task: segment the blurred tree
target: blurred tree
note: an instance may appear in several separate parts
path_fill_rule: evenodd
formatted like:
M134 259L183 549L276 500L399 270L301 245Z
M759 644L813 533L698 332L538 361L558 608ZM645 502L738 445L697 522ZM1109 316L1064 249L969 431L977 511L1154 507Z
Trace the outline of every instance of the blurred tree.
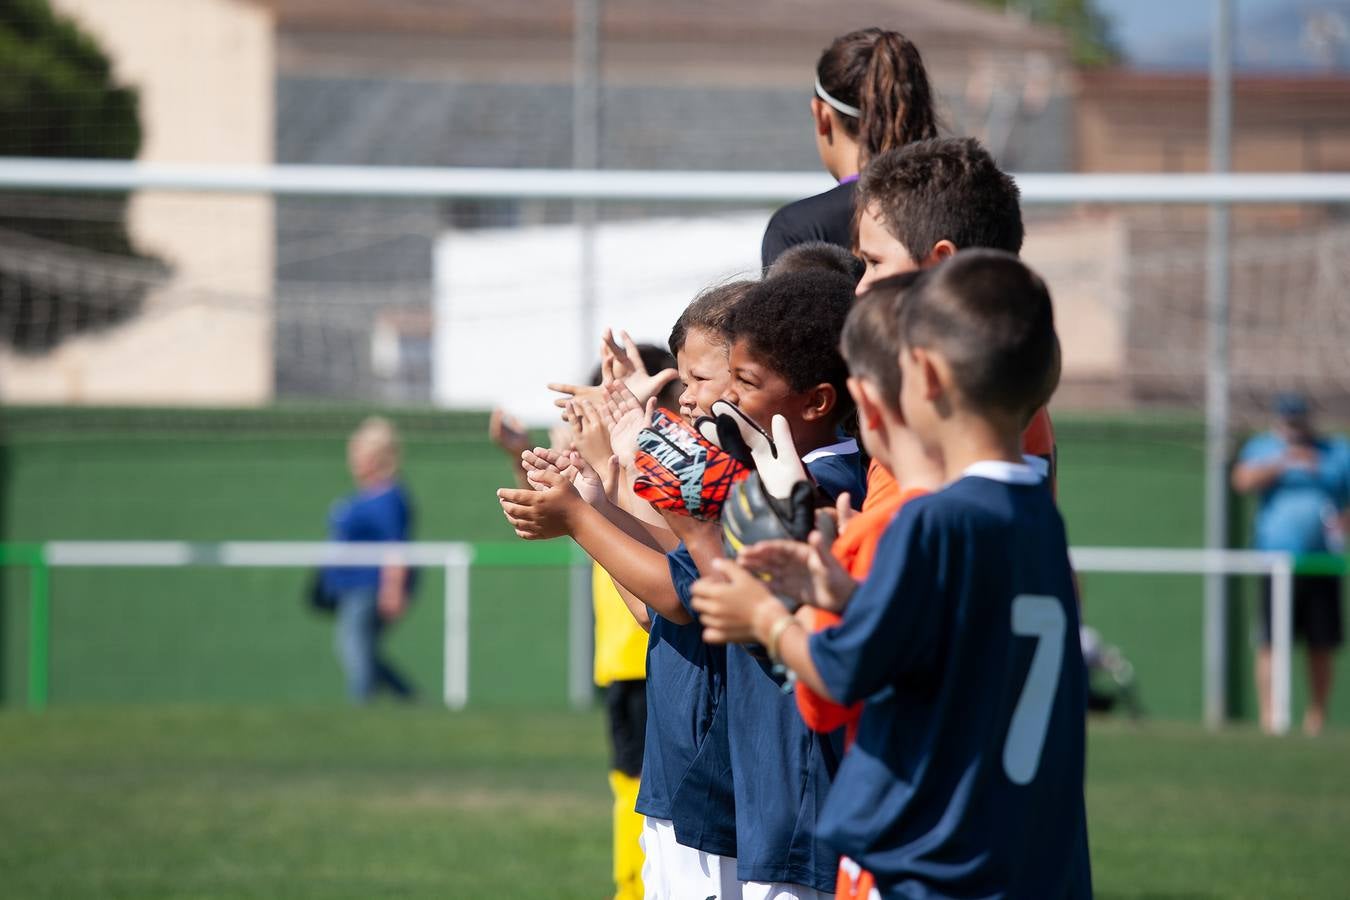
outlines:
M24 352L44 352L70 335L111 325L134 314L149 287L164 277L166 269L157 259L136 252L126 231L127 194L108 194L94 199L7 192L0 207L0 339ZM0 0L0 156L134 159L142 139L136 91L114 84L109 61L94 40L69 21L56 17L46 0Z
M1035 22L1056 26L1063 31L1068 39L1072 59L1078 66L1099 67L1116 63L1120 58L1120 50L1112 32L1110 18L1098 9L1094 0L983 0L985 4L1023 15Z

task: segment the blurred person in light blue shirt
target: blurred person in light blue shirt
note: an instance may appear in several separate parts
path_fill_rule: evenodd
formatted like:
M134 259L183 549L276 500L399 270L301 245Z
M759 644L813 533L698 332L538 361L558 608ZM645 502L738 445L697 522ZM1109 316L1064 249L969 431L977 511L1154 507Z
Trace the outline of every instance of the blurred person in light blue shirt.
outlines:
M1278 422L1273 430L1254 436L1243 448L1231 476L1234 490L1259 496L1253 543L1257 549L1302 554L1343 552L1347 508L1350 504L1350 445L1344 438L1322 435L1316 430L1307 400L1300 394L1281 394L1274 404ZM1309 734L1321 733L1333 678L1333 658L1343 639L1341 577L1336 575L1298 575L1294 582L1294 629L1307 642L1311 693L1303 728ZM1270 585L1267 579L1263 600L1256 674L1262 726L1270 730Z
M385 689L401 700L413 699L413 687L379 652L378 642L385 627L407 612L412 571L396 561L377 567L326 567L322 572L323 589L336 600L336 652L344 670L348 697L357 704L368 702L377 690ZM347 447L348 465L358 491L334 503L329 515L329 539L341 542L405 542L411 537L412 511L410 500L399 478L399 450L397 433L391 423L379 416L366 419L351 436Z

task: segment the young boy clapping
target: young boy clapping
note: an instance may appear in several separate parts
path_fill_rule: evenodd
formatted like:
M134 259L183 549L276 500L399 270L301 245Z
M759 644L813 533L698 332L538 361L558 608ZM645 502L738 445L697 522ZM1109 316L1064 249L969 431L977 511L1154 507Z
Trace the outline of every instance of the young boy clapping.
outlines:
M832 559L818 534L795 549L796 575L784 568L774 573L779 591L844 614L839 625L810 636L761 581L740 565L722 562L692 590L706 639L761 643L816 691L840 703L865 702L855 744L841 766L818 823L819 836L874 876L879 896L1085 898L1092 895L1083 792L1086 680L1078 639L1078 617L1064 526L1042 476L1022 458L1021 431L1058 382L1058 354L1050 298L1042 281L1008 253L969 250L921 277L899 308L900 419L941 467L946 488L908 502L885 533L871 575L860 586Z

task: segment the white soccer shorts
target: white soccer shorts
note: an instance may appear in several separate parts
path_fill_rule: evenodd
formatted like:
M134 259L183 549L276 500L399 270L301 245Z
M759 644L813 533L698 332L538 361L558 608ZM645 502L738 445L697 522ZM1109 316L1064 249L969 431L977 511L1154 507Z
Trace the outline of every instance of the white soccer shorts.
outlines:
M644 853L642 876L646 900L740 900L741 888L735 877L736 858L718 856L678 844L671 820L646 817L640 842Z
M741 887L741 900L833 900L835 895L797 884L782 883L742 882Z

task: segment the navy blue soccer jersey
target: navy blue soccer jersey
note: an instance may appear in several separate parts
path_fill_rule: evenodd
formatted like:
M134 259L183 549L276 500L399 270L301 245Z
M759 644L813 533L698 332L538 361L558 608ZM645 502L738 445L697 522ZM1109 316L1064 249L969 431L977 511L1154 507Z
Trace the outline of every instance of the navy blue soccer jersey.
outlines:
M808 471L824 493L832 500L846 492L850 495L850 505L855 509L861 509L865 497L867 484L867 472L856 441L851 438L846 438L837 443L812 450L803 456L803 461Z
M842 729L826 736L813 731L802 721L792 694L784 692L784 679L758 649L731 645L726 652L726 686L731 760L735 786L737 837L737 877L743 881L801 884L832 894L837 880L838 854L820 840L815 827L843 752ZM865 491L864 472L855 442L847 441L805 455L807 469L831 500L847 490L859 505Z
M1086 675L1079 644L1079 620L1063 522L1048 490L1028 466L989 462L977 464L951 486L907 503L883 536L872 573L853 596L839 625L811 637L810 654L832 698L844 704L865 701L855 744L842 762L819 823L821 837L873 874L883 897L1080 898L1092 896L1084 800Z
M727 711L725 703L726 648L708 645L702 639L702 627L696 622L680 626L653 612L647 655L646 685L648 710L644 758L636 811L649 817L671 820L678 843L727 858L736 855L735 804L727 734ZM683 543L667 556L673 584L680 600L688 609L690 588L700 575Z

